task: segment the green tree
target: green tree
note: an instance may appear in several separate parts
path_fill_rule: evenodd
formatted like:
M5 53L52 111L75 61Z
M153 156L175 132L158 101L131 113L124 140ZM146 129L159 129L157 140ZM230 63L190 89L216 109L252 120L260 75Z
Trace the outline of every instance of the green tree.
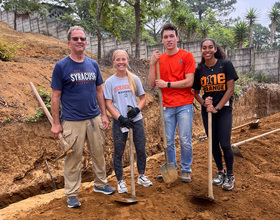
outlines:
M228 46L230 50L236 48L234 40L234 33L233 28L229 27L225 27L223 26L219 23L215 24L211 30L210 29L209 37L215 39L216 43L222 46Z
M140 45L141 27L142 29L143 22L145 19L145 15L148 13L146 12L153 13L153 9L154 9L156 4L158 7L161 1L162 0L123 0L121 1L129 5L134 8L135 18L136 27L135 28L135 41L136 47L135 56L136 58L140 58Z
M276 30L277 21L279 21L280 15L280 11L277 6L276 4L275 6L274 6L269 10L268 15L271 21L270 28L270 47L272 50L274 41Z
M53 0L56 4L52 6L56 8L56 5L63 5L65 8L65 14L60 17L56 19L60 21L64 22L72 26L76 25L81 26L88 32L94 35L96 34L95 30L97 29L97 24L95 15L92 15L90 10L92 9L90 7L92 0Z
M253 41L253 27L258 17L258 13L256 9L252 8L249 9L251 10L246 10L246 14L245 17L248 22L249 28L249 47L252 47Z
M253 44L255 48L257 51L261 51L268 50L269 48L269 46L270 32L268 28L263 26L260 24L255 24L254 27L253 32L254 30Z
M199 20L193 16L187 23L187 34L188 32L187 37L188 41L195 41L197 36L197 32L199 27Z
M199 24L198 31L199 35L201 39L207 38L208 34L209 35L211 28L211 27L207 21L203 21Z
M178 34L180 38L181 41L185 41L186 37L188 33L187 26L188 22L190 22L194 17L193 13L191 12L189 7L185 2L181 1L179 2L171 1L165 4L164 20L169 23L172 23L177 26L178 30Z
M40 4L40 0L3 0L2 2L2 6L6 12L8 12L12 11L14 14L14 30L16 30L17 22L16 24L16 19L18 14L31 14L31 15L36 12L40 13L41 15L45 15L46 13L46 11L43 4Z
M234 37L236 44L237 42L238 49L244 48L243 47L243 46L248 36L248 27L245 21L239 21L241 22L237 22L236 25L235 24L233 31L234 29Z
M213 9L218 10L220 15L227 15L235 9L233 6L237 1L238 0L209 0L205 1L197 0L184 0L190 7L193 12L198 13L199 17L199 20L202 20L202 15L206 10L210 8Z

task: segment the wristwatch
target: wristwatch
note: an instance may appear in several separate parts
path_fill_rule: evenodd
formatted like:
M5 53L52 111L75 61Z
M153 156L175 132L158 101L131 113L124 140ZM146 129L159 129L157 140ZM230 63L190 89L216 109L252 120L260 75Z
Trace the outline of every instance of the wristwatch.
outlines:
M215 105L215 108L218 112L220 110L217 105L216 107Z
M172 87L171 86L171 82L168 82L167 85L168 88Z

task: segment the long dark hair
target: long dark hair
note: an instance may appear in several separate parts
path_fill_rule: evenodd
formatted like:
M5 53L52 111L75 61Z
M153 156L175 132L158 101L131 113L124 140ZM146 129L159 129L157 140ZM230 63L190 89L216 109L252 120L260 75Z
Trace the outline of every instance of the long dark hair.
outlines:
M215 58L220 59L226 59L227 57L227 56L222 48L217 44L216 43L214 39L210 38L206 38L202 40L200 44L200 48L202 49L202 46L205 41L211 41L216 49L217 49L216 53L214 55ZM202 55L200 63L197 65L201 65L206 62L205 61L205 60L203 56Z

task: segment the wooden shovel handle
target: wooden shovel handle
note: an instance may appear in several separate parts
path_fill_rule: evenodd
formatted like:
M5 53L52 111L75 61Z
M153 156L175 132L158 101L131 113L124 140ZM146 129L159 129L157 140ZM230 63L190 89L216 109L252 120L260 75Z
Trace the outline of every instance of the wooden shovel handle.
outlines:
M34 83L30 82L30 85L33 91L33 92L35 95L42 108L48 119L52 126L53 122L53 119L46 106L45 105L45 104L41 98L37 90L33 84ZM60 132L58 135L59 141L60 139L61 144L63 147L63 149L66 149L69 145L64 138Z
M212 112L208 112L208 197L212 199L214 199L213 191L212 176Z
M158 88L159 94L159 102L160 106L161 120L162 125L163 139L163 143L165 150L167 147L167 143L165 133L166 135L165 130L165 124L163 112L162 96L162 94L161 90L162 89ZM157 72L157 79L160 79L160 72L159 63L158 60L156 64Z

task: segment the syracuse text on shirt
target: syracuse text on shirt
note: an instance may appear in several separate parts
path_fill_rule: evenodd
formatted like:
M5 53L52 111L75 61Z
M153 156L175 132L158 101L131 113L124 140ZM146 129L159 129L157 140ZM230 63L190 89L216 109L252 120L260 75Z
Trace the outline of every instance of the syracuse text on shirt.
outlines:
M96 79L96 73L92 72L84 72L80 73L72 73L71 76L71 81L74 82L90 81L95 81Z
M121 90L125 90L130 89L130 85L121 85L119 86L118 86L114 88L114 92L116 93Z

